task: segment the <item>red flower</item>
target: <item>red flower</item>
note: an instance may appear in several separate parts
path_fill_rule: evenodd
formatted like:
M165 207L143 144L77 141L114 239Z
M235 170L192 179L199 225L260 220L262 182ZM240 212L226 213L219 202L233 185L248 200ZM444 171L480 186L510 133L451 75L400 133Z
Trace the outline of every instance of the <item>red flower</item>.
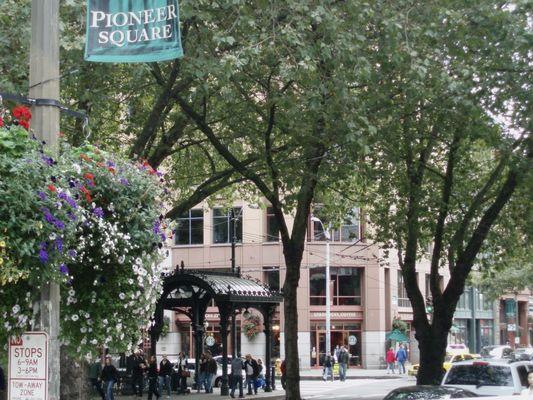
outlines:
M24 120L25 121L30 121L32 117L31 112L27 107L23 106L16 106L12 111L13 116L20 121Z
M90 173L86 173L85 175L84 173L84 177L89 180L92 181L94 181L94 175Z
M1 116L0 118L0 126L1 128L4 124L3 118Z
M28 121L23 119L20 119L18 122L20 126L24 127L27 130L29 130L29 127L30 125Z
M88 203L90 203L92 202L92 198L88 189L84 186L82 186L81 189L82 193L83 192Z
M49 183L48 188L51 192L56 192L56 187L54 185L50 184Z
M108 170L113 174L115 174L116 171L115 170L113 167L108 167Z

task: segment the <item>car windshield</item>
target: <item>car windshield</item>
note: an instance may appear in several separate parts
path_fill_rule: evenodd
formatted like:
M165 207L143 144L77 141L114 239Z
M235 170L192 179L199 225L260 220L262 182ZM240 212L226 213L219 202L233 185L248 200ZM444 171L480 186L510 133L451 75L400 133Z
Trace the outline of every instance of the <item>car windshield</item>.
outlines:
M455 392L456 396L448 390L445 390L444 388L435 387L431 388L415 388L411 390L398 389L392 392L383 399L386 400L439 400L462 397L461 393L456 393Z
M444 384L455 385L472 385L477 387L486 386L513 386L513 381L510 367L506 366L500 366L480 364L473 364L471 365L458 365L452 368L449 373Z

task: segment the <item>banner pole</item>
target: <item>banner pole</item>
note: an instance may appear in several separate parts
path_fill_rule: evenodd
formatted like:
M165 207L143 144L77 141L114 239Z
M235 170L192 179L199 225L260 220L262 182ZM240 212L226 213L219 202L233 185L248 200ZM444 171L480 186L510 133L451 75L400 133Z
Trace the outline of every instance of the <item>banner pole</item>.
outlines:
M59 0L32 0L31 21L30 76L30 97L41 99L50 99L59 101ZM44 331L49 335L48 354L48 396L46 400L60 400L60 359L59 324L60 291L58 283L43 282L41 288L41 296L38 323L38 329ZM58 157L59 117L59 108L49 105L33 106L31 127L36 136L46 142L46 146L52 151L54 155Z

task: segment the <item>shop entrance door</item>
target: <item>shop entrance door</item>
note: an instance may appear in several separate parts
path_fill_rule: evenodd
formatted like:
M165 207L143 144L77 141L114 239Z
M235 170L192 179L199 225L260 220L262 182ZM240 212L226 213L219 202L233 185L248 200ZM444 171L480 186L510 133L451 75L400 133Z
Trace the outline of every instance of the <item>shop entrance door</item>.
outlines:
M331 343L330 354L335 356L335 348L338 347L345 346L350 354L350 365L355 366L361 365L361 331L354 329L361 325L335 324L335 330L332 326L331 335ZM326 341L326 333L321 326L316 326L320 329L312 329L311 340L312 349L311 352L311 366L323 366L326 353L326 349L325 345Z

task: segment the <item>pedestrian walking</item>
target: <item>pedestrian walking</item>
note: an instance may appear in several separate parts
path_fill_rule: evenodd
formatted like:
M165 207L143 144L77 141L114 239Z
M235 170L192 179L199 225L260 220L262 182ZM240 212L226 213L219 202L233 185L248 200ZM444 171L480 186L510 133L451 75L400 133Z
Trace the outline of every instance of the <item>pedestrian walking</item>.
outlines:
M259 387L264 388L266 385L265 376L263 370L264 370L262 361L259 357L257 360L257 362L259 371L258 376L256 383L256 386Z
M180 352L178 358L177 362L176 367L178 371L179 381L179 391L182 395L187 393L187 379L190 375L190 372L188 368L188 364L187 359L184 352Z
M211 352L207 352L206 355L207 359L206 374L205 381L204 385L206 389L206 393L213 393L213 382L215 377L217 373L218 367L216 360L212 356Z
M168 390L167 391L167 398L170 398L171 394L171 379L173 368L173 364L168 360L167 355L163 355L163 357L159 365L159 378L158 376L159 384L159 392L162 397L164 389Z
M345 381L349 362L349 354L347 350L343 345L339 353L339 373L340 381Z
M101 378L102 367L101 362L99 358L96 358L89 366L89 378L91 386L100 396L104 400L105 400L105 394L101 383L100 376Z
M334 352L334 358L336 362L338 362L339 356L341 349L339 345L336 345Z
M394 374L395 372L395 363L396 359L394 350L391 346L387 352L386 354L387 370L387 374L391 373Z
M334 381L333 372L333 365L334 361L333 357L329 354L326 354L324 361L323 376L323 381L327 381L328 376L331 376L331 380Z
M152 400L152 396L155 395L157 400L161 397L158 388L158 369L156 356L152 355L149 360L149 363L147 369L148 385L149 383L148 394L148 400Z
M199 392L201 389L203 385L207 394L207 389L205 384L207 372L207 358L205 353L202 353L200 357L199 364L199 378L197 382L198 390Z
M142 397L144 388L144 373L146 369L146 361L140 349L136 349L132 361L132 387L134 396Z
M116 368L112 365L111 361L111 357L107 356L105 359L105 365L102 370L101 375L101 379L104 383L105 391L105 400L114 400L113 392L113 388L114 384L118 381L118 372Z
M239 398L244 398L243 390L242 373L244 366L240 353L238 356L231 360L231 387L230 396L235 399L235 391L238 385L239 389Z
M259 369L258 364L256 360L252 358L251 354L247 354L245 359L244 366L246 376L246 380L247 394L249 395L253 394L257 394L256 380L259 374Z
M396 353L396 359L398 362L398 366L399 374L405 374L406 372L405 367L405 363L407 359L407 353L403 345L400 344L398 351Z

